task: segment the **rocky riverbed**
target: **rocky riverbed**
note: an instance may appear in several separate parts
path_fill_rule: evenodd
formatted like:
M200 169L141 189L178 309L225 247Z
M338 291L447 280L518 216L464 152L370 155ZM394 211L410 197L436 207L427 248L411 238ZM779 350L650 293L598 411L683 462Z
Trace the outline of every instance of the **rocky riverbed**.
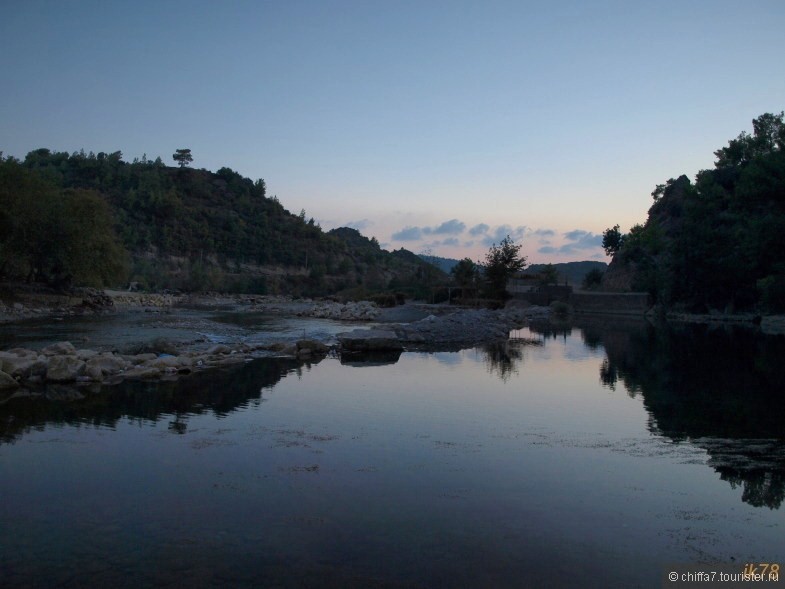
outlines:
M94 346L78 348L66 340L37 350L20 345L0 352L0 388L9 391L20 388L22 394L28 389L48 384L67 383L79 385L110 384L125 379L152 379L173 378L196 371L236 364L267 356L284 356L305 360L321 358L328 354L413 349L455 349L507 338L510 331L534 320L546 320L551 310L541 307L512 307L502 310L466 309L444 306L410 304L390 309L382 309L369 302L347 303L293 300L283 298L253 297L249 299L225 298L212 300L213 305L229 305L235 313L277 313L290 316L324 318L361 322L367 327L319 336L304 332L300 338L261 343L228 337L224 343L211 343L203 338L187 341L173 341L157 338L132 350Z

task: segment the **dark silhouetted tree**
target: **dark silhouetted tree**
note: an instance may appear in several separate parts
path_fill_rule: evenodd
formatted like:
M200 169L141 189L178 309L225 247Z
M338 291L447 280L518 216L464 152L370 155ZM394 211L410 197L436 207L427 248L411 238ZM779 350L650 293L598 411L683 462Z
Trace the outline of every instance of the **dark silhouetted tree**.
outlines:
M509 279L517 272L523 269L526 264L526 258L520 255L521 245L516 245L509 235L501 241L499 245L493 244L486 255L486 260L484 273L486 282L486 293L489 298L500 300L505 300L507 296L506 286Z
M177 149L175 153L173 154L173 158L181 168L186 167L193 162L193 158L190 149Z
M453 276L458 285L464 288L470 287L476 284L476 280L478 275L478 266L468 257L461 260L454 266L450 272Z
M621 249L624 241L624 237L619 228L618 224L611 228L606 229L603 233L602 246L608 256L612 256Z

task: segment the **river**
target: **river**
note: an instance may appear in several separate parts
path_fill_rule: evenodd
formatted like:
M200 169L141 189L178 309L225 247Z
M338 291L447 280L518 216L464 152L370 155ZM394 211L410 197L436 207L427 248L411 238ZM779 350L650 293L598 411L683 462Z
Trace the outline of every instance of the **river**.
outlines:
M508 342L465 350L372 357L329 357L314 363L278 358L256 360L239 368L200 373L168 383L127 382L93 391L51 386L45 395L0 402L0 585L4 587L158 586L167 587L657 587L668 563L785 563L785 338L739 329L580 321L573 325L532 327L513 332ZM304 326L291 322L282 332L297 334ZM329 333L342 330L328 322L318 327Z

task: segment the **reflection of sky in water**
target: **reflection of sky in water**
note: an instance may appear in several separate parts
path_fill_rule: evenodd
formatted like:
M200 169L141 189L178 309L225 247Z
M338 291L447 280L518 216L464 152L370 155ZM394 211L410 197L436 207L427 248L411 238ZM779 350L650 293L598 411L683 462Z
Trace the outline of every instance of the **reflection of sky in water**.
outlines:
M404 353L397 363L360 369L344 366L335 357L295 371L261 393L263 398L218 416L208 413L120 421L114 429L67 425L50 426L24 434L15 444L0 446L0 490L6 511L0 511L0 549L14 578L71 578L73 562L102 563L90 569L97 584L112 584L120 577L137 584L198 584L201 575L219 574L227 586L310 573L313 587L328 573L347 579L385 579L431 586L484 586L621 587L658 585L663 562L758 561L783 554L783 510L757 509L739 501L741 491L718 479L701 448L649 434L643 400L601 386L602 348L587 349L577 329L568 337L544 338L527 330L516 337L541 343L518 343L513 373L502 379L483 348L446 353ZM168 425L177 420L182 436Z

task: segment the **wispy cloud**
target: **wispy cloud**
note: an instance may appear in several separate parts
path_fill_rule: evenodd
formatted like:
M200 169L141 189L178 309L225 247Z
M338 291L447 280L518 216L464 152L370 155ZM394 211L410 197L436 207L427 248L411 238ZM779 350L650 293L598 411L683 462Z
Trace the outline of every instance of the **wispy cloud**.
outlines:
M422 239L426 236L433 235L461 235L466 229L466 224L457 219L452 219L432 227L407 226L391 235L392 240L405 241L414 241Z
M521 226L513 227L509 225L505 224L495 227L491 232L486 232L482 238L481 242L485 245L489 246L499 243L509 235L513 240L520 240L527 234L527 226Z
M514 226L509 224L493 226L486 223L478 223L470 227L458 219L451 219L434 226L406 226L390 235L393 241L422 242L423 248L436 248L440 246L461 247L491 246L499 243L508 236L518 243L526 239L536 239L541 246L540 253L556 253L560 248L551 245L551 239L557 235L555 230L547 228L533 228L523 225ZM586 247L586 244L597 237L588 232L577 229L562 235L569 242L564 245L565 253ZM439 240L424 241L430 238L443 235L451 237ZM460 239L466 235L471 239Z
M428 234L447 234L454 235L463 233L467 226L462 222L456 219L452 219L442 223L436 227L431 228L427 227L423 228L423 233Z
M448 246L459 246L460 244L459 238L451 237L445 239L441 241L441 245Z
M469 231L469 235L476 236L483 235L490 229L489 225L484 223L480 223L472 227Z
M417 241L421 239L423 234L421 228L414 226L407 226L399 231L392 234L391 238L396 241Z
M600 247L602 243L602 236L585 230L577 229L564 233L563 236L567 242L558 247L549 245L545 245L537 250L540 254L573 254L583 251L592 250Z
M539 237L551 237L555 235L555 231L551 229L537 229L532 231L532 234Z

